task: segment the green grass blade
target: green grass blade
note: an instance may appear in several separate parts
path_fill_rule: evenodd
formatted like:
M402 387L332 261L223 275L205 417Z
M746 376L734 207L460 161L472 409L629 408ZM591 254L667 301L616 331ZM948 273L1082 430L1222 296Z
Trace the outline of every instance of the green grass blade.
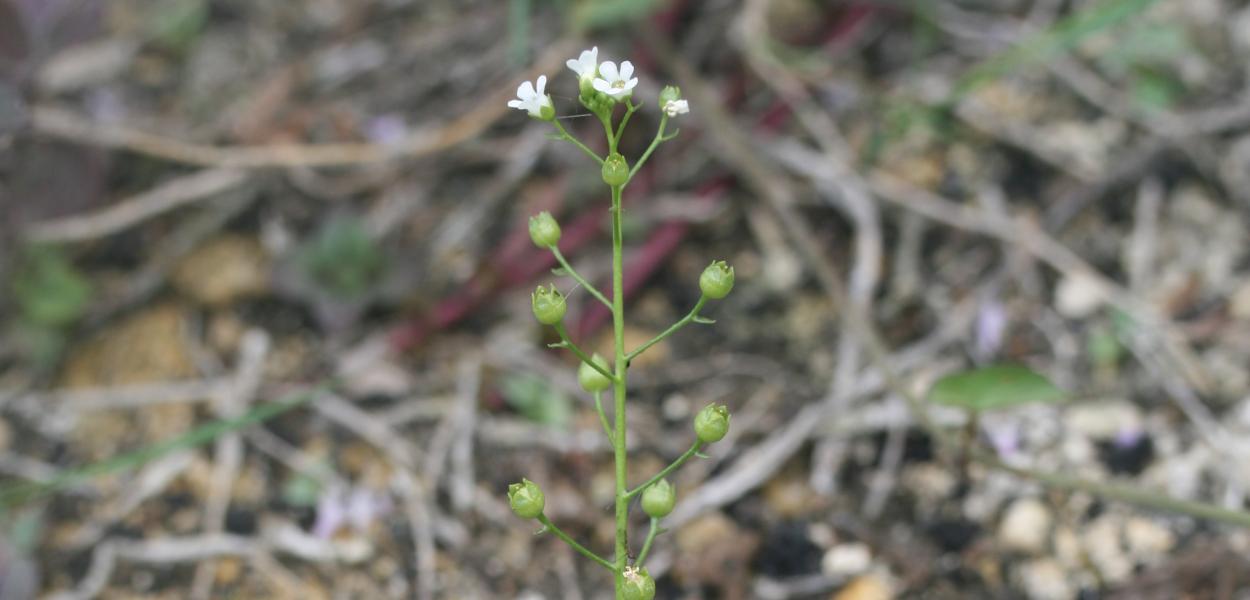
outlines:
M197 447L215 440L225 434L264 422L305 404L330 388L331 384L323 384L311 389L292 394L279 401L263 404L236 418L213 421L172 439L157 443L92 464L62 472L48 481L17 483L0 488L0 507L7 509L53 493L99 476L132 469L174 452Z
M1036 34L1009 50L979 64L961 77L948 99L948 103L953 103L984 84L1030 65L1041 63L1059 53L1070 50L1091 36L1123 22L1137 15L1159 0L1111 0L1104 3L1068 17L1047 30Z

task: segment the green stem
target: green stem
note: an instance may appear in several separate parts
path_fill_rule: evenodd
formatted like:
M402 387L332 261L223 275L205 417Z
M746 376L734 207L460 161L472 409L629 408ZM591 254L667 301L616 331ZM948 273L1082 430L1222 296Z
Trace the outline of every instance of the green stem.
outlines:
M599 164L602 165L604 161L602 157L586 146L579 140L570 134L558 120L551 121L555 127L560 133L562 139L571 142Z
M606 435L610 443L611 443L614 438L613 432L602 406L602 392L595 392L594 394L595 406Z
M653 541L659 532L659 525L660 519L652 517L650 521L650 528L642 548L638 556L634 562L634 567L641 567L645 565L645 560L652 546Z
M626 186L645 163L661 142L671 138L664 135L668 119L668 116L665 114L661 116L660 123L655 137L647 149L631 169L625 184Z
M617 152L617 140L615 137L611 121L611 111L608 111L600 115L600 120L603 125L605 133L609 146L608 156Z
M654 476L625 495L627 499L634 497L651 485L668 475L697 454L702 444L696 439L690 448L681 456Z
M612 440L614 450L616 485L615 519L616 529L615 541L616 597L620 599L624 584L624 572L628 557L628 512L630 499L627 493L626 409L626 372L627 364L624 347L623 268L623 245L621 199L621 186L612 186L612 207L613 283L612 290L616 377L614 381L615 434Z
M632 115L642 104L633 105L631 101L627 99L626 102L627 109L621 121L616 130L614 138L618 145L623 133L623 132Z
M545 514L540 514L537 518L544 526L571 547L606 568L619 574L618 569L610 562L594 553L577 542L561 530L553 523L549 519Z
M589 292L593 296L610 309L612 308L611 302L597 289L575 271L556 246L550 246L549 248L561 266L575 281Z
M675 323L663 332L636 349L627 354L627 361L631 361L638 356L651 347L670 336L699 316L699 312L706 303L707 297L702 295L692 310L684 317Z
M572 342L563 323L557 323L554 327L562 341L561 346L569 349L583 362L610 379L614 380L617 378L610 372L594 362L591 357L579 348L576 344Z
M1072 491L1081 491L1105 498L1154 509L1188 515L1194 517L1237 526L1250 528L1250 513L1226 509L1213 504L1174 498L1160 492L1121 484L1097 482L1061 474L1012 466L979 451L973 454L974 460L985 465L1023 478L1037 481L1048 487Z

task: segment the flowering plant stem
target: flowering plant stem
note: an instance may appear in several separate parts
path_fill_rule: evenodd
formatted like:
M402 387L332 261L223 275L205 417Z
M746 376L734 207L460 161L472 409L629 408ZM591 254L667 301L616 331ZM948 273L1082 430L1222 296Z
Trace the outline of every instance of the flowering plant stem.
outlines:
M615 433L612 438L614 453L616 487L615 520L616 524L615 547L615 585L618 597L625 583L624 574L628 557L628 511L630 499L628 495L626 433L627 356L624 348L623 245L621 202L622 185L611 186L612 200L611 216L612 220L612 292L615 368L616 376L614 382ZM614 153L616 144L613 138L611 145Z
M565 273L610 310L613 320L613 360L611 364L598 355L590 356L573 342L564 325L565 297L553 286L539 287L530 298L536 319L554 327L561 341L548 347L570 349L585 366L578 368L578 384L593 396L598 417L613 450L615 477L615 538L613 559L602 558L571 539L542 514L545 500L540 487L527 479L509 486L509 502L514 513L524 519L536 519L564 542L614 573L614 589L617 600L653 600L656 585L642 565L661 529L660 520L672 510L676 497L672 485L663 479L697 454L702 445L722 439L729 427L729 413L724 405L708 405L694 418L695 443L669 466L632 491L628 486L627 451L627 371L632 360L691 322L712 323L699 315L708 300L723 298L733 286L733 269L723 261L713 261L699 278L700 298L689 314L630 353L625 348L622 191L660 144L674 138L678 132L666 133L669 117L690 112L677 87L667 85L660 95L661 116L655 137L632 169L617 149L633 114L644 105L631 100L637 82L631 62L599 62L597 46L566 63L579 77L579 100L601 122L607 143L607 154L602 157L568 132L556 116L551 97L545 93L546 76L522 84L510 106L527 112L533 118L551 123L557 132L552 138L570 142L599 165L602 179L611 191L612 274L610 299L574 270L558 248L561 227L546 211L530 218L530 237L536 246L550 250ZM631 563L628 539L630 503L635 497L657 482L662 483L642 497L642 508L651 518L649 533L636 560ZM613 417L610 421L603 405L603 392L611 388L613 397ZM614 127L613 113L617 104L624 104L623 115Z

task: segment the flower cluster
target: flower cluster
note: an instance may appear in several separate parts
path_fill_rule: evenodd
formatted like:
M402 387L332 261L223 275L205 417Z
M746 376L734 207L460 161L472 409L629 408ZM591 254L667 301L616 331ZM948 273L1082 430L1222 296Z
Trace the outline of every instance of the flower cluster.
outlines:
M602 118L605 113L609 114L618 102L629 102L639 81L634 75L635 66L628 60L617 63L613 61L599 61L599 52L597 46L581 52L577 58L566 61L566 65L577 75L579 83L579 101L588 109ZM525 81L517 88L517 98L508 102L509 107L526 111L533 118L550 121L556 117L551 96L545 93L546 75L540 75L536 82ZM689 103L678 95L666 98L662 93L660 104L661 110L667 118L689 113ZM672 85L664 90L677 90Z

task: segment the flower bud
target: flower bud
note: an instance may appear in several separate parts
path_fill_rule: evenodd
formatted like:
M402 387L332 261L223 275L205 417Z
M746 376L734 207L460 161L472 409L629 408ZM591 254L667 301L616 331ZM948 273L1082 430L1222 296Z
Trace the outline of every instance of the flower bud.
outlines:
M538 485L527 479L523 479L521 483L512 483L508 489L508 497L511 508L516 515L525 519L533 519L542 514L545 506L545 497Z
M673 102L681 99L680 87L669 85L663 88L659 95L658 103L662 110L663 108L671 102Z
M565 314L567 306L564 296L552 285L548 288L543 288L540 284L532 295L532 309L535 316L540 323L547 325L555 325L561 322Z
M623 600L652 600L655 596L656 590L654 581L645 568L641 569L634 567L626 567L624 574L624 585L622 588L622 596Z
M611 380L602 373L583 361L578 368L578 379L579 383L583 389L589 392L601 392L609 388L611 384ZM607 371L611 370L606 360L596 352L591 358L594 363Z
M653 518L662 518L671 513L675 505L676 497L674 488L665 478L648 487L643 491L641 502L642 508L647 515Z
M533 117L539 120L550 122L555 119L555 110L553 104L549 95L548 95L545 103L540 106L538 115Z
M602 177L604 182L611 186L619 186L624 184L628 180L629 172L629 166L624 157L618 153L613 153L607 157L602 166Z
M541 248L549 248L557 245L561 236L561 230L559 225L549 212L543 211L529 219L529 232L532 240L535 245Z
M596 95L600 93L593 88L593 81L596 75L592 73L586 76L579 77L579 97L583 102L588 104L596 102Z
M699 284L703 295L712 299L722 299L731 291L734 284L734 272L733 267L728 265L725 261L714 261L704 270L699 279Z
M729 428L730 415L726 405L711 404L702 409L696 416L694 420L694 429L699 440L703 443L713 443L723 439Z

